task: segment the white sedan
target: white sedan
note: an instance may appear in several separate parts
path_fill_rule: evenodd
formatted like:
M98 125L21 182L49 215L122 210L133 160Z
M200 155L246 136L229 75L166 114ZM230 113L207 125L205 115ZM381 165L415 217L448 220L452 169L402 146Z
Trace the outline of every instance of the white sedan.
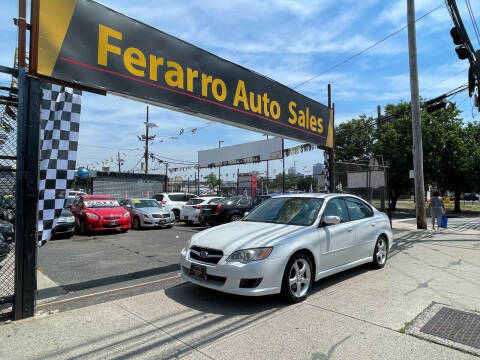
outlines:
M327 276L367 263L372 263L375 268L383 268L393 243L393 237L388 217L358 197L344 194L293 194L274 197L264 202L241 220L216 227L194 234L181 253L181 267L183 277L188 281L198 285L229 293L243 295L263 295L281 293L289 302L300 302L308 296L314 282Z
M198 218L200 211L203 205L213 204L224 198L217 196L215 197L205 197L193 198L188 201L185 205L183 205L180 211L180 221L182 221L189 225L193 224L195 222L199 221Z

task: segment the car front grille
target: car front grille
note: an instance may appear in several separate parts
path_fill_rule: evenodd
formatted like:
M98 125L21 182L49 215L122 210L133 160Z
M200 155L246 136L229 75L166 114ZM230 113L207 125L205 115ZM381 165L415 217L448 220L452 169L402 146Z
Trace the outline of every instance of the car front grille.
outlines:
M220 260L223 256L223 252L220 250L213 249L196 246L194 246L190 248L190 256L192 259L200 261L204 263L212 264L216 265Z
M110 216L109 217L105 217L102 219L109 221L118 220L122 217L120 216Z
M152 214L152 217L155 218L168 218L170 217L169 214Z

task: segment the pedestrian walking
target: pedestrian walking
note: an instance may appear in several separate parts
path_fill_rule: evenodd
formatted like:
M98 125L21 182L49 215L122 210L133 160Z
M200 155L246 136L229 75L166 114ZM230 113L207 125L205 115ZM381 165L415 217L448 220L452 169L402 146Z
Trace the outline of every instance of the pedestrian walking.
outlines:
M440 196L440 192L437 190L435 190L431 199L429 202L429 208L431 213L432 229L435 230L435 224L437 221L437 230L439 229L441 222L442 216L446 211L443 198Z

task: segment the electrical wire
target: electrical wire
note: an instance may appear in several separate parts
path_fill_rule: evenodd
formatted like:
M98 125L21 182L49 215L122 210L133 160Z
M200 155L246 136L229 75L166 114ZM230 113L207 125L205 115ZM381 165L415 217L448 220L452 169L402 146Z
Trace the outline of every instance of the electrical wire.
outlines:
M444 82L464 72L468 71L468 69L464 69L444 79L431 84L427 86L420 90L422 92L428 89Z
M335 69L344 64L361 55L376 46L382 43L407 28L410 24L410 23L391 33L382 39L369 46L334 65L322 72L304 81L299 83L292 88L295 89L323 75ZM412 23L415 23L429 15L435 11L445 6L446 5L442 4L434 8L420 17L414 20Z
M479 44L480 46L480 33L471 7L470 0L465 0L465 1L468 11L476 37Z

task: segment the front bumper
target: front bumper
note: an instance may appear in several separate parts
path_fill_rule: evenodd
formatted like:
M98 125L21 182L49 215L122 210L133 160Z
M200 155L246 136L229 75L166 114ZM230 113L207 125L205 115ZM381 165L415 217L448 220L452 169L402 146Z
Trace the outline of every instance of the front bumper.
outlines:
M115 221L115 222L102 219L98 220L86 220L85 225L86 231L95 231L118 230L125 230L131 228L131 224L130 217L125 218L121 218Z
M175 222L175 218L176 217L172 216L168 218L150 218L144 217L143 222L143 226L145 227L149 227L168 226L173 225Z
M74 223L57 223L57 224L52 230L52 234L67 234L74 233L75 225Z
M282 281L285 265L288 259L286 257L267 259L258 261L254 261L247 264L236 263L227 263L225 255L216 265L212 265L204 263L191 259L185 248L181 253L181 266L183 278L188 281L197 285L224 292L237 295L258 296L274 294L280 293ZM190 275L190 268L192 263L206 266L207 280L202 280L195 278ZM258 279L262 279L258 286L251 288L243 288L239 286L242 279ZM222 282L217 280L222 278Z

